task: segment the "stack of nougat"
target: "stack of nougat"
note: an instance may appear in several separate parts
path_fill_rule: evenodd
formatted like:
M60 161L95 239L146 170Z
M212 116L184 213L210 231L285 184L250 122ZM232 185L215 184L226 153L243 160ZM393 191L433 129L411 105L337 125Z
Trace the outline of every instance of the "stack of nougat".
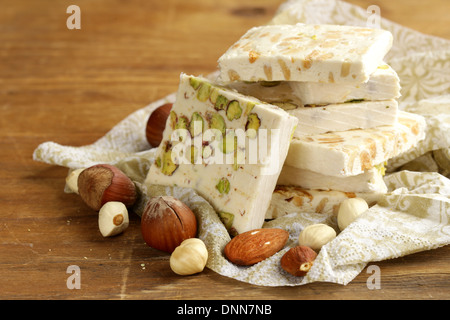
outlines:
M412 148L425 136L425 122L422 117L399 110L397 99L400 95L400 83L396 72L383 61L386 54L391 48L393 39L391 33L384 30L349 26L296 24L298 25L271 25L252 28L237 41L219 60L219 82L242 93L281 107L298 120L284 165L278 179L266 220L294 212L336 213L341 200L351 197L362 197L370 204L375 202L387 189L383 179L385 162Z

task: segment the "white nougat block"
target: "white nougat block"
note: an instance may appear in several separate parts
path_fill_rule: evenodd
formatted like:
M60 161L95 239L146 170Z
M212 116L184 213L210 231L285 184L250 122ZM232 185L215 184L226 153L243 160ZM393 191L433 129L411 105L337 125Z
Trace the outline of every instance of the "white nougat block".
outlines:
M331 190L346 192L350 192L371 193L375 192L379 193L383 193L387 192L387 188L383 178L384 165L380 165L375 168L369 169L360 174L352 176L344 176L340 177L324 175L320 173L284 165L280 174L277 184L279 185L300 187L306 189Z
M363 193L353 192L347 192L332 190L326 190L304 189L299 187L289 186L277 186L272 195L270 206L266 213L266 219L273 219L294 213L307 213L336 216L341 202L349 198L353 198L357 197L365 199L369 205L376 203L384 193L376 192Z
M249 30L219 58L218 63L220 72L219 81L226 83L237 81L301 81L335 83L362 83L367 81L369 77L383 61L386 54L392 46L393 37L390 32L383 30L351 26L297 24L293 25L270 25L255 27Z
M213 206L230 232L235 234L261 227L280 171L285 159L297 120L280 108L262 102L254 98L245 96L234 91L214 85L205 79L181 74L176 100L173 106L163 134L163 139L157 151L155 163L151 166L145 184L167 185L193 188Z
M366 129L362 129L294 137L291 143L285 165L308 170L331 176L350 176L360 174L376 165L384 163L389 159L402 153L413 147L425 137L426 120L420 115L399 111L398 122L394 125Z
M311 135L339 131L344 131L356 129L367 129L376 127L396 124L398 116L398 102L395 99L386 101L370 101L334 104L324 106L308 107L299 107L285 111L298 118L299 122L293 137L299 137L303 135Z
M388 65L383 63L371 74L367 82L357 83L329 83L306 81L275 81L269 82L265 81L255 82L241 81L231 82L228 86L242 93L276 105L291 105L295 106L314 105L323 105L343 103L354 101L377 101L397 99L401 96L401 89L399 77L395 71Z

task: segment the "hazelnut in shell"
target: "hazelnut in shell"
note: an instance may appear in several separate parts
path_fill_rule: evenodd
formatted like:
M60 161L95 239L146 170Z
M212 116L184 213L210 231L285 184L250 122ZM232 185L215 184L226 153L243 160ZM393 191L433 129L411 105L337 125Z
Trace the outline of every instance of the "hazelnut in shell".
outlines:
M141 231L145 242L151 247L166 252L171 253L186 239L195 237L197 233L197 220L195 215L188 206L181 201L171 196L159 196L150 198L145 207L141 219Z
M132 180L119 169L113 165L105 164L98 164L85 169L79 174L77 183L79 195L86 204L91 208L97 211L106 203L112 201L122 202L125 206L129 207L133 205L137 198L137 192L136 187Z

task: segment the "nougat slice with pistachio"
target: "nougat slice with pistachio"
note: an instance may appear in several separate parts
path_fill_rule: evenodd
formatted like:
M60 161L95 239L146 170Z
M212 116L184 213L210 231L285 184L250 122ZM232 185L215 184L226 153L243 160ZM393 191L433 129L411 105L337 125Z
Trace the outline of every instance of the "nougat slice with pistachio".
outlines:
M145 183L193 188L213 206L231 234L236 234L261 227L282 166L286 157L291 139L298 120L277 106L264 103L255 98L242 95L232 90L215 85L204 78L181 74L178 92L165 128L162 141L158 148L155 160L148 173Z

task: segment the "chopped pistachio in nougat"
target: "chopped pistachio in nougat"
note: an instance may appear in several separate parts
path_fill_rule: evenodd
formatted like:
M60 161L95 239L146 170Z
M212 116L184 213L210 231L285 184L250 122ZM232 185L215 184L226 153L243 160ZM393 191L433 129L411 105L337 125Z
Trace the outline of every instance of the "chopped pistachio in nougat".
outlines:
M289 103L295 106L336 104L341 103L360 101L379 101L396 99L400 97L400 81L398 75L389 65L382 63L370 76L368 82L358 83L328 83L305 81L285 81L269 82L263 81L257 82L239 81L228 84L229 87L247 95L253 96L263 101L277 105L285 103Z
M174 116L168 118L162 141L157 150L155 163L151 166L146 180L147 184L167 185L193 188L213 206L231 234L235 234L262 227L264 217L270 202L270 196L274 189L288 150L292 135L298 120L280 108L262 102L255 98L242 95L232 90L215 85L203 78L181 74L176 100L172 108Z
M391 33L385 30L351 26L296 24L294 25L270 25L255 27L249 30L219 58L219 81L223 83L238 81L301 81L335 83L365 83L381 63L392 45L393 37Z
M404 152L415 146L425 135L426 122L422 116L399 110L398 121L395 125L364 129L360 129L294 137L291 143L285 165L308 170L331 176L348 176L360 174L376 165L386 162L387 160Z

